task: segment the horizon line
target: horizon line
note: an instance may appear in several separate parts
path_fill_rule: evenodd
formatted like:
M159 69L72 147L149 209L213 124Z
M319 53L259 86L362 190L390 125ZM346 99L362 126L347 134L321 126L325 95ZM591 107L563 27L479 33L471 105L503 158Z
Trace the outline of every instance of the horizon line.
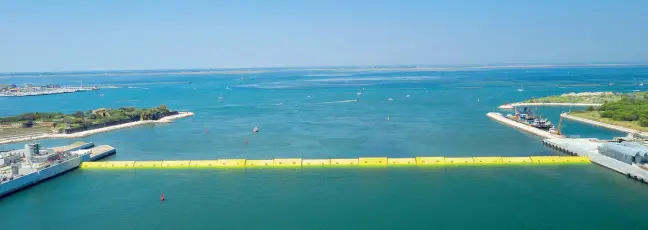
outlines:
M648 66L648 62L627 63L621 62L606 62L604 63L573 63L569 64L565 63L561 64L555 63L512 63L508 64L504 63L494 64L447 64L443 65L427 64L393 64L371 65L324 65L302 66L276 66L254 67L236 67L228 68L224 67L216 68L184 68L134 69L115 69L111 70L105 69L70 70L52 71L22 71L0 72L0 75L10 75L41 74L68 73L111 72L136 72L159 71L195 71L199 72L204 71L246 71L270 69L304 69L323 70L346 69L360 69L364 68L377 69L416 69L441 70L444 68L463 68L474 69L497 68L540 68L563 67L595 67Z

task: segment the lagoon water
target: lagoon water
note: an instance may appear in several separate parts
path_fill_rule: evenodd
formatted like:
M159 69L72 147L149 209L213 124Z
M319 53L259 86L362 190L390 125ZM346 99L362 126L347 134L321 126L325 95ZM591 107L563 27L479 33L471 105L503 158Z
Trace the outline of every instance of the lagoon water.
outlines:
M40 111L74 112L105 107L150 107L165 103L170 109L195 112L195 116L169 124L144 126L86 137L80 140L115 146L119 152L111 160L155 160L235 158L266 159L290 157L311 158L354 158L364 156L408 157L421 156L519 156L559 154L542 145L541 139L492 121L484 115L503 103L570 92L601 91L628 92L645 89L637 85L648 78L648 67L582 67L578 68L489 69L462 69L450 71L417 71L272 69L246 74L203 74L162 71L155 73L136 73L79 74L0 76L0 83L64 84L113 85L122 87L82 93L18 98L0 98L0 116ZM388 229L401 228L432 229L648 229L645 219L648 187L597 165L563 165L559 166L507 166L387 169L213 170L149 170L99 171L77 170L0 200L1 229L115 229ZM609 138L626 134L566 121L563 125L564 133L586 137ZM536 111L558 124L559 112L579 108L557 107L538 107ZM78 140L41 140L44 146L67 144ZM158 197L162 191L168 200L161 204ZM20 148L22 144L10 144L2 148ZM251 132L255 126L261 130L256 135ZM516 91L523 83L525 92Z

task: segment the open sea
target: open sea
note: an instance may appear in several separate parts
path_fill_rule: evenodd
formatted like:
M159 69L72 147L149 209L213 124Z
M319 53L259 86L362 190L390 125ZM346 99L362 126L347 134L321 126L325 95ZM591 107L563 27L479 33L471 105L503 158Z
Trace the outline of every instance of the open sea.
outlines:
M28 112L70 112L101 108L166 106L173 110L194 112L195 116L166 124L142 126L76 139L38 141L45 147L68 144L79 140L114 146L118 153L106 160L180 160L236 158L259 159L288 158L328 158L446 156L510 156L561 155L542 145L541 139L496 122L485 116L487 112L498 111L497 106L530 98L573 92L611 91L618 92L647 91L648 86L638 86L648 79L648 67L630 66L626 67L596 67L457 69L443 71L342 69L328 70L298 69L267 69L249 73L205 73L174 71L136 72L106 72L0 75L0 84L53 84L119 86L90 92L17 98L0 97L0 117ZM357 229L648 229L648 186L594 164L571 165L398 168L251 169L243 170L77 170L0 199L0 229ZM564 120L563 129L565 134L608 139L626 134ZM560 112L583 108L561 107L538 107L536 111L558 124ZM24 143L1 146L5 149L21 148ZM167 199L163 204L158 200L162 191ZM251 132L255 126L261 131L256 135Z

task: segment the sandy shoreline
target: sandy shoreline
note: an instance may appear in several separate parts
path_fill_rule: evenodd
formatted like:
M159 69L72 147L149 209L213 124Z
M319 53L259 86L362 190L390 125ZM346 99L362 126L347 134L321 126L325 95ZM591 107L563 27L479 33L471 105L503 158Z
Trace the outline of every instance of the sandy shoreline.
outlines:
M637 133L643 136L648 136L648 133L646 132L641 131L625 127L609 124L589 119L572 116L562 112L561 117L576 121L593 125L601 127L619 131L629 133Z
M600 106L603 104L591 103L531 103L517 102L519 103L515 103L505 104L498 107L500 109L513 109L513 107L522 106L580 106L584 107L591 106Z
M189 117L195 114L192 112L180 112L177 115L167 116L157 120L136 121L113 126L84 131L70 134L59 134L55 133L51 134L38 134L17 138L6 138L0 139L0 144L7 144L28 141L36 140L41 139L56 139L75 138L79 138L110 131L126 128L134 127L142 125L160 123L170 123L174 120Z

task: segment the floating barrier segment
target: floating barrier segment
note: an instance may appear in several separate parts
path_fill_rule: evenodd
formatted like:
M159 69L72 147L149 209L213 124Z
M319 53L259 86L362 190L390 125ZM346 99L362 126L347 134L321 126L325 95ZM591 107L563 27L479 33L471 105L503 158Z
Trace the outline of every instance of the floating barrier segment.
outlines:
M117 169L142 168L243 168L266 167L306 167L329 166L396 166L421 166L468 165L482 165L486 164L491 165L528 164L559 164L582 163L590 163L589 157L585 156L533 156L529 157L427 157L405 158L370 157L366 158L350 159L305 159L297 158L262 160L230 159L210 160L200 160L152 161L115 161L93 162L82 162L81 169L109 169L113 168Z

